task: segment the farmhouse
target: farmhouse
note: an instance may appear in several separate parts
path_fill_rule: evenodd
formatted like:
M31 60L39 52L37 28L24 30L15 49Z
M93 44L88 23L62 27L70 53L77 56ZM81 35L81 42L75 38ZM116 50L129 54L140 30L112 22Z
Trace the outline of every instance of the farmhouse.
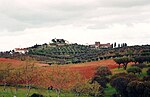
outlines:
M16 48L15 47L14 52L17 52L21 54L24 54L29 51L28 50L27 48Z
M97 48L95 49L102 48L110 48L111 46L111 44L110 43L102 44L99 42L95 42L95 44L94 45L90 45L91 48Z

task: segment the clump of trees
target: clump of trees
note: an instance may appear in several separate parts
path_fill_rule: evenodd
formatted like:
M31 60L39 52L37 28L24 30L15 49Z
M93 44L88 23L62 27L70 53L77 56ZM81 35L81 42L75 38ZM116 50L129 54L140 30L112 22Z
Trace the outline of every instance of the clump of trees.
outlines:
M19 67L15 67L10 63L0 63L0 80L1 78L0 84L3 84L4 90L5 91L6 91L6 87L8 86L15 87L15 91L11 90L12 95L16 96L18 92L19 86L21 86L21 85L26 88L26 92L25 97L29 97L30 91L32 87L33 86L35 85L39 87L43 84L42 83L40 80L44 79L42 75L43 73L36 69L36 67L34 65L35 63L28 60L27 59L24 63L20 64L20 66Z
M145 64L133 64L130 66L134 67L138 67L142 69L147 67L147 65Z
M147 75L149 75L150 77L150 67L147 71Z
M50 84L49 85L49 86L53 85L53 87L55 90L57 94L57 97L60 97L60 95L62 91L62 90L69 89L75 85L73 84L79 83L81 82L82 76L77 72L73 72L65 68L60 67L56 65L57 66L53 66L53 69L52 67L50 72L47 72L48 80Z
M137 64L138 67L143 68L146 66L141 64L144 62L150 62L150 56L139 56L137 57L125 57L115 58L114 61L119 65L118 68L120 68L120 65L123 64L123 67L126 71L128 63L133 62L135 62L135 66L134 64L135 67L137 62L138 63L140 64Z
M136 73L140 74L142 72L141 68L134 66L135 67L131 67L127 69L128 74L129 73L133 73L136 74Z
M128 96L125 97L150 97L150 82L148 81L143 82L139 81L133 81L129 83L128 84L126 88L126 89Z
M148 97L150 96L149 92L150 94L150 82L145 80L143 80L143 81L139 79L136 75L132 74L122 73L118 73L111 77L110 85L116 89L118 93L117 95L116 93L116 97ZM112 97L114 97L113 95Z
M95 81L99 83L103 88L106 88L107 87L106 84L109 83L109 75L112 75L112 73L108 67L106 66L101 66L97 68L96 71L96 72L93 78L92 79L93 83Z
M102 87L96 82L90 83L92 82L87 81L80 83L77 83L75 86L74 84L74 88L73 86L71 90L72 90L72 92L76 93L76 96L80 96L81 94L85 94L87 96L101 97L103 97L102 94L103 96L103 91L104 91Z

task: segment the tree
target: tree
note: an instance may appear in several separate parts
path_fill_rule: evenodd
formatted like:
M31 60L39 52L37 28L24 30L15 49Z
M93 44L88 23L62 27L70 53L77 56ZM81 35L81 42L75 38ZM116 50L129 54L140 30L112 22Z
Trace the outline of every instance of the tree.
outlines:
M99 83L102 87L106 88L106 84L110 81L109 80L108 76L112 74L112 73L108 67L106 66L101 66L97 68L96 71L96 72L93 78L92 77L92 82L96 82L95 81Z
M55 43L57 42L56 39L52 39L52 42Z
M114 48L116 48L116 41L114 44Z
M50 85L51 85L55 88L57 95L57 97L58 97L60 96L61 90L66 89L68 89L72 87L75 83L80 82L82 77L80 75L78 72L73 72L65 68L62 68L58 66L53 66L55 67L51 68L52 70L48 73L49 81Z
M99 66L96 70L96 71L95 75L97 75L101 77L105 77L111 75L112 75L112 73L109 68L110 67L104 66Z
M126 70L128 63L132 61L132 59L128 57L120 57L122 58L117 58L113 60L118 64L119 64L118 68L120 68L120 64L123 64L124 69Z
M103 88L104 88L108 87L106 86L108 82L109 84L110 79L106 77L95 76L92 78L92 82L96 82L95 81L99 83Z
M22 84L25 84L26 86L26 91L27 89L26 96L27 97L29 97L30 91L33 85L34 86L35 85L39 87L43 85L43 82L45 79L43 75L42 70L39 69L35 67L35 60L34 60L31 58L26 58L26 60L22 65L20 68L21 72L21 78Z
M128 74L129 73L133 73L136 74L136 73L140 74L142 72L141 68L134 66L135 67L131 67L127 69Z
M118 44L118 48L120 48L120 44Z
M147 71L147 75L149 75L150 77L150 67Z
M88 81L84 81L86 82L78 83L75 85L74 84L74 88L73 86L71 90L77 94L77 96L81 96L79 95L84 94L88 96L90 95L95 97L99 97L102 96L103 89L97 82L89 83Z
M142 64L144 62L150 62L150 56L137 56L132 58L135 60L132 60L136 63L139 62L137 63Z
M127 93L126 88L129 82L129 80L123 77L118 77L114 79L110 82L110 83L112 87L113 87L120 93L121 97L128 97Z
M150 97L150 82L146 81L146 82L137 81L134 81L130 82L127 86L126 90L127 90L128 97Z
M114 61L119 65L118 68L119 70L121 63L122 65L122 61L121 58L115 58Z
M10 63L0 62L0 83L4 84L3 85L3 88L5 92L6 90L6 86L8 85L9 79L8 79L10 76L12 68L13 69L11 64Z

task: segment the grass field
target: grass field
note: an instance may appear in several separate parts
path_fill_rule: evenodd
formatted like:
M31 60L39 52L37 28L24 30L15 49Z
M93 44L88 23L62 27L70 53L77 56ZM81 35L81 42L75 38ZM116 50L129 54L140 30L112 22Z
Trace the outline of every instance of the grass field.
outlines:
M49 91L46 89L31 89L29 96L30 96L34 93L40 94L44 96L45 97L57 97L57 95L55 91L54 90L52 91L53 90ZM7 88L4 92L2 85L0 88L0 97L13 97L15 94L15 88L13 87L7 87ZM16 94L16 97L26 97L27 93L27 90L24 88L19 88ZM69 91L61 91L60 97L75 97L75 93L73 93ZM86 95L82 94L81 93L80 97L87 97ZM87 96L89 97L91 96Z

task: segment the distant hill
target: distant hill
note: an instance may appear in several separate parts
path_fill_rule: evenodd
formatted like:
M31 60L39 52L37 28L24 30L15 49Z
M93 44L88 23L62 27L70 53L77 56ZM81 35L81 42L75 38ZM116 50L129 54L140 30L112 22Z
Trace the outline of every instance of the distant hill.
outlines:
M91 61L98 60L98 54L103 51L102 50L94 49L93 49L88 46L75 44L65 44L60 46L52 45L44 45L46 44L39 46L35 48L30 48L28 54L33 57L37 58L37 59L42 61L43 60L50 63L64 64L73 63L77 63Z
M57 40L56 42L48 44L36 45L33 46L28 48L28 52L24 54L13 52L7 51L9 52L2 52L0 53L0 57L7 58L12 58L24 60L26 56L27 57L31 57L35 59L40 62L44 63L53 64L63 64L78 63L82 63L86 62L95 61L99 60L108 59L125 56L131 56L129 57L140 56L150 56L150 45L146 45L138 46L139 45L133 46L127 46L115 48L101 48L97 49L86 45L72 44L68 44L64 41L60 40Z

